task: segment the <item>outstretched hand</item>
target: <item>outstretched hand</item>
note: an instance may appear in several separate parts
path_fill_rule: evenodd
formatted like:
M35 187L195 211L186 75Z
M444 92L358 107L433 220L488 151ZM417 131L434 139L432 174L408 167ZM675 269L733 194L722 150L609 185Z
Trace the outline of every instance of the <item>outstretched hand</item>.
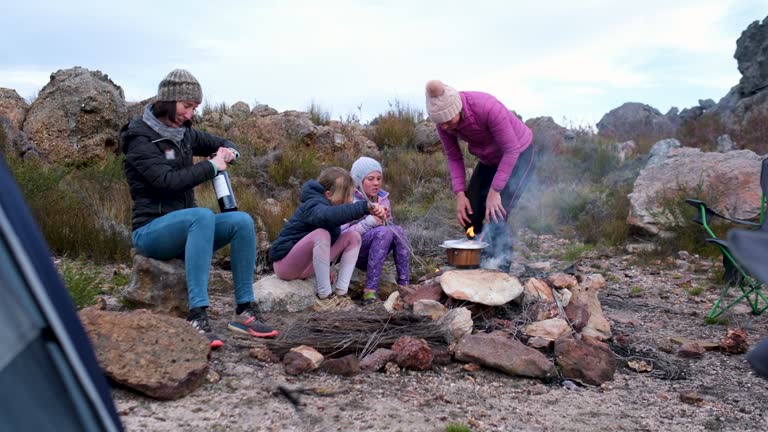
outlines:
M464 192L459 192L456 196L456 214L457 220L460 226L465 227L471 226L472 224L470 217L473 213L470 203Z
M500 193L492 189L491 189L488 194L486 202L486 210L485 219L496 223L500 221L503 221L506 216L506 211L502 203Z

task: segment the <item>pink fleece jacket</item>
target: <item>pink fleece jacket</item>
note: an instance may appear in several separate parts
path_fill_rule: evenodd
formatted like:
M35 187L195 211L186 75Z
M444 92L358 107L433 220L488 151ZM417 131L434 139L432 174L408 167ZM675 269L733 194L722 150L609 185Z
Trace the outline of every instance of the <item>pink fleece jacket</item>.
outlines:
M533 135L529 128L492 95L486 93L463 91L459 93L462 100L462 117L455 129L447 131L437 127L449 165L454 194L465 190L466 185L464 161L457 139L467 141L469 153L476 156L483 164L498 167L491 186L495 190L500 192L504 189L519 156L531 143Z

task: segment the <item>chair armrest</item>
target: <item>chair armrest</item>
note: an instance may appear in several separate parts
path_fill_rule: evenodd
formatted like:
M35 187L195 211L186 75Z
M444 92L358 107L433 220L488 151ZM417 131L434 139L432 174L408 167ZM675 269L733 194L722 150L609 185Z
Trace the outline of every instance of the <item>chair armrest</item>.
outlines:
M758 228L762 225L758 223L730 217L723 215L708 207L706 203L702 201L693 199L685 199L686 203L696 208L697 212L694 217L694 221L700 224L704 224L701 218L701 212L703 208L706 215L706 223L708 226L714 216L737 224Z

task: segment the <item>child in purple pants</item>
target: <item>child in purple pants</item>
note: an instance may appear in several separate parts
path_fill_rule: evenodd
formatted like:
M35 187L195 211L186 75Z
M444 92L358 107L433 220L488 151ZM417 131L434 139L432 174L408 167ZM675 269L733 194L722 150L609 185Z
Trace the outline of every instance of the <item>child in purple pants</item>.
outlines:
M344 224L361 218L367 215L386 217L386 211L378 204L367 202L353 202L354 183L348 172L338 167L329 167L322 171L318 179L306 182L302 188L300 205L282 229L278 237L273 243L270 251L276 276L283 280L302 279L316 275L318 306L327 305L326 300L331 301L333 296L346 296L350 280L358 255L361 239L360 234L353 231L342 233L340 227ZM341 262L339 274L335 282L335 290L331 288L330 264L339 257Z
M369 157L362 157L354 162L350 171L356 187L354 198L355 202L366 201L380 204L386 211L386 215L383 219L372 214L342 227L342 232L359 232L363 238L357 261L356 267L367 272L363 296L363 304L369 304L376 301L379 281L384 262L390 251L392 251L397 273L397 283L404 286L409 283L409 246L406 235L402 228L393 224L393 220L391 216L391 207L387 192L382 190L383 171L379 162Z

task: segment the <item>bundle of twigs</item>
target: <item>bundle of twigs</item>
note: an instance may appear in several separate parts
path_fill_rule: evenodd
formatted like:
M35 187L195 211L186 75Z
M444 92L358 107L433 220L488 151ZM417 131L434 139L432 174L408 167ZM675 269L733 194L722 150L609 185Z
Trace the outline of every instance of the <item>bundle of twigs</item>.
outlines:
M354 354L361 358L380 347L389 348L400 336L410 336L423 339L432 345L445 345L445 335L447 331L438 321L404 312L391 315L382 308L373 309L315 313L306 320L296 322L287 327L276 339L267 342L268 349L281 356L292 348L301 345L310 346L326 356L340 356Z
M650 375L656 378L666 380L683 380L687 378L687 372L680 362L668 355L648 347L636 345L620 345L614 342L609 342L609 346L617 358L626 368L630 361L645 361L653 366Z

